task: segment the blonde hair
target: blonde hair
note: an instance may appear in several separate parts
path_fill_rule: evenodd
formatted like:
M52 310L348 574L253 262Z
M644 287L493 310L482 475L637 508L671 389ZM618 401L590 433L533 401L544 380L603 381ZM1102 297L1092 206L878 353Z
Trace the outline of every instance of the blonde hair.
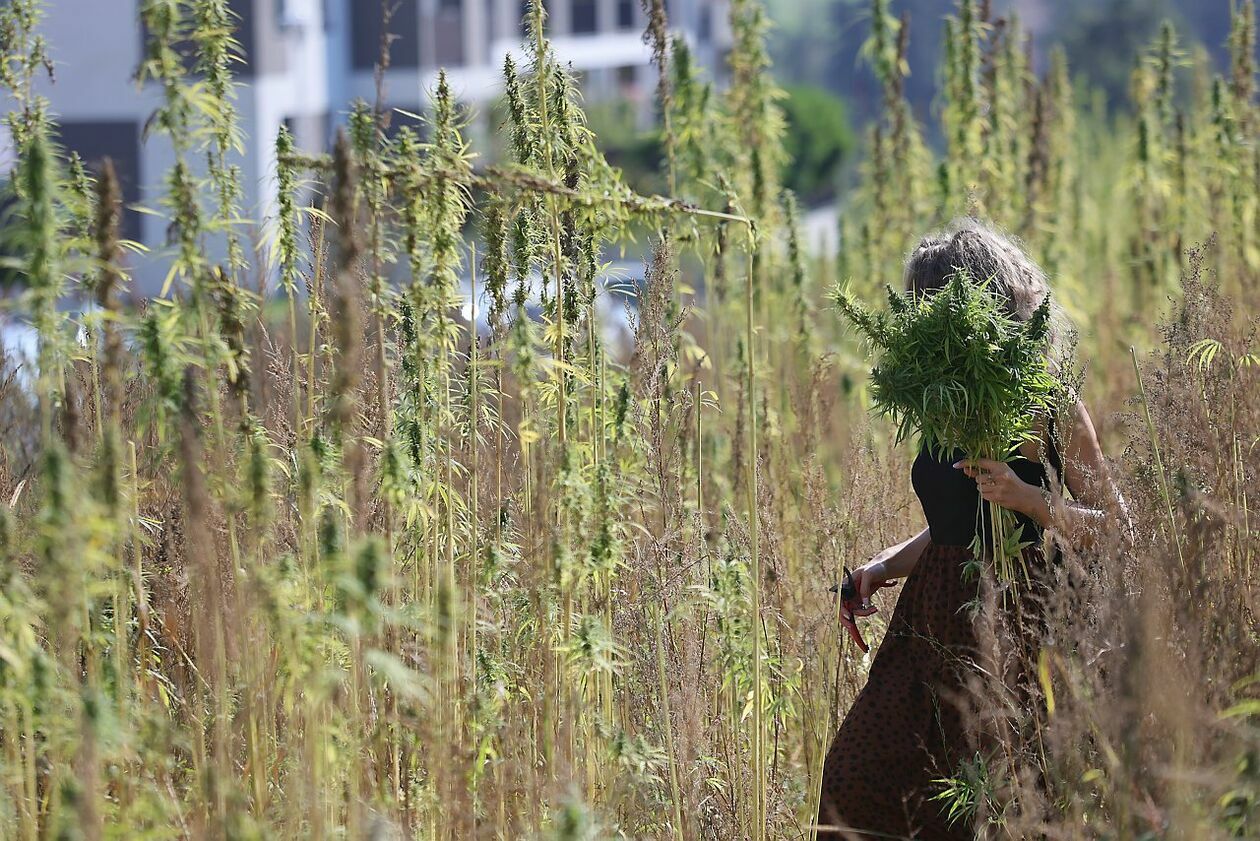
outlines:
M1025 252L1016 240L979 219L966 216L953 219L943 230L924 236L905 260L904 281L907 290L920 295L943 287L953 275L963 270L975 283L988 283L988 288L1001 300L1008 315L1021 321L1029 319L1050 292L1047 275ZM1052 345L1065 324L1062 314L1052 300L1051 339Z

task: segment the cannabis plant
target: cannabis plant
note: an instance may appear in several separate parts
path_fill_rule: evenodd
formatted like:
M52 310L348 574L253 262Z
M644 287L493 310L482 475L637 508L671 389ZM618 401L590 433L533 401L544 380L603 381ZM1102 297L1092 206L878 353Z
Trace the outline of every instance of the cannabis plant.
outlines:
M986 280L977 279L960 270L952 275L942 289L930 294L899 293L888 288L888 311L869 311L842 288L833 294L838 307L860 331L876 353L870 391L875 408L894 422L898 443L915 434L938 459L958 451L968 458L1011 459L1023 443L1035 440L1036 418L1050 410L1058 389L1047 358L1051 307L1048 296L1026 322L1010 317ZM1023 547L1014 541L1009 512L1001 516L992 502L993 547L999 575L1006 580L1012 579L1012 556Z

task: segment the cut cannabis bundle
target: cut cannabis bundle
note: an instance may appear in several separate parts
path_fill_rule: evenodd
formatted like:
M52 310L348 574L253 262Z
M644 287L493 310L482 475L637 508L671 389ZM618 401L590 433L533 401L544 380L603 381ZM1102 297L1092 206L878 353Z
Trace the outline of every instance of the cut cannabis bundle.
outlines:
M876 409L894 421L899 442L916 433L936 455L960 449L968 458L1010 459L1024 441L1035 439L1034 418L1049 409L1058 389L1047 363L1050 308L1048 296L1026 322L1011 317L987 284L958 270L938 292L922 296L888 289L888 311L875 312L861 305L843 288L832 295L839 309L856 325L876 355L869 389ZM999 575L1006 580L1013 579L1011 560L1018 554L1020 530L1011 528L1014 515L993 505L990 518L995 558Z

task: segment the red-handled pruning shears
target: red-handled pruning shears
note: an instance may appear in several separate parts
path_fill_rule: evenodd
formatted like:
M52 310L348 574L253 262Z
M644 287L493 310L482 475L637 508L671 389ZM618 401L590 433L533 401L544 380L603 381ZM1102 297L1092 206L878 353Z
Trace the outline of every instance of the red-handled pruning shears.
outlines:
M841 604L840 609L840 618L853 640L864 654L869 652L869 647L865 642L856 624L856 611L861 610L873 612L874 608L869 603L863 604L856 586L853 580L851 571L845 565L843 569L844 574L839 587L834 585L830 588L832 592L839 591Z

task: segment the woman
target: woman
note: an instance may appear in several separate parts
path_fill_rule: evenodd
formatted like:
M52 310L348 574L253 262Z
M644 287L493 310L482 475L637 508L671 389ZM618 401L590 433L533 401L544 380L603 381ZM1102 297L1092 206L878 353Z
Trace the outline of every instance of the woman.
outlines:
M859 641L854 618L875 613L870 595L900 578L907 579L865 685L846 717L825 759L818 821L820 838L871 839L962 839L975 837L966 819L949 823L937 780L957 776L959 767L982 750L963 708L978 674L993 674L992 664L982 660L978 623L994 616L979 617L975 608L979 586L971 547L978 527L976 514L981 498L1014 511L1030 544L1023 557L1033 575L1047 565L1041 532L1048 531L1077 548L1084 548L1119 498L1106 473L1093 424L1084 406L1078 402L1068 417L1039 424L1039 441L1024 443L1014 461L963 461L961 453L938 459L925 447L913 465L911 478L928 526L911 538L884 550L852 574L859 602L842 609L842 620ZM1007 313L1021 320L1029 318L1048 293L1046 275L1012 241L976 220L955 220L944 232L923 239L906 260L905 284L917 294L937 290L961 268L972 278L989 279L989 289L1003 299ZM1019 599L990 599L989 614L1000 614L998 628L1020 627L1015 643L1034 652L1040 602L1027 586ZM1073 501L1057 492L1065 483ZM1006 682L1020 684L1022 678L1007 676ZM1018 697L1019 686L1008 686Z

